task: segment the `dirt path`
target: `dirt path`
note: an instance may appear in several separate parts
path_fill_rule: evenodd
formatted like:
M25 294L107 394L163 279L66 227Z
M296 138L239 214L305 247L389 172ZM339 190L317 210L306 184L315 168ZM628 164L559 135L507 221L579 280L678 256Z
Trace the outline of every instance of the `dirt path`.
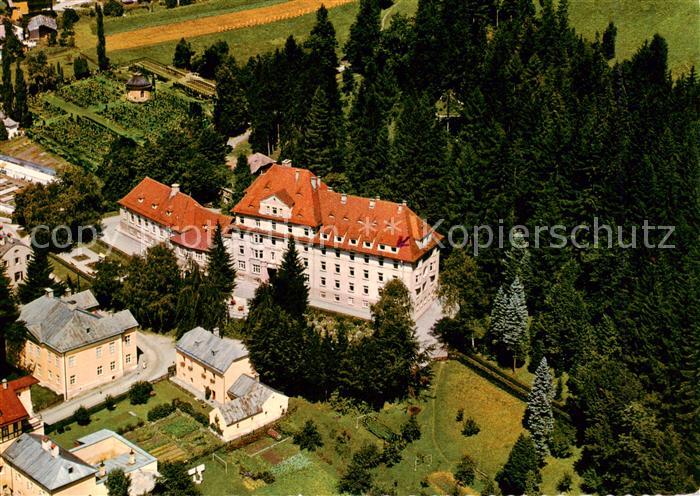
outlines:
M106 43L109 50L113 51L157 44L165 42L222 32L264 24L297 17L314 12L323 4L328 9L349 3L356 0L291 0L281 4L218 15L164 25L149 27L110 35L106 37Z

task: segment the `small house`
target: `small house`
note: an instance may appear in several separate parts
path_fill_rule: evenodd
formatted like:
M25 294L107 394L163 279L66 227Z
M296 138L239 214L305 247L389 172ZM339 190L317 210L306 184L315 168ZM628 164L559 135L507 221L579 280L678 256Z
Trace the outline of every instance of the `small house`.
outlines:
M27 29L29 32L29 40L38 40L48 36L53 32L57 32L57 24L55 18L41 14L33 17L31 19L27 25Z
M152 97L153 85L146 77L139 73L135 73L126 83L127 96L127 100L136 103L142 103L148 101Z

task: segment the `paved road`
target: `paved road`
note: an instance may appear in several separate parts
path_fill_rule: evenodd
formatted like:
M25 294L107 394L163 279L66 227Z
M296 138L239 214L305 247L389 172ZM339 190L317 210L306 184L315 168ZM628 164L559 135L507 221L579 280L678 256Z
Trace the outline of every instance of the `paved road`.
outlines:
M416 321L416 336L423 350L432 345L434 348L431 354L434 358L440 357L446 355L446 351L442 347L435 337L430 333L435 323L444 316L443 310L439 301L436 299L433 303Z
M64 0L54 5L53 10L57 11L61 11L67 8L74 8L81 5L84 5L93 3L92 0Z
M138 332L137 345L142 352L137 369L111 383L89 391L56 406L40 412L45 423L51 424L68 417L81 405L88 408L104 401L106 395L110 394L114 396L126 392L133 383L139 381L149 381L167 373L167 368L175 362L175 349L173 339L169 337L148 333ZM148 367L143 368L145 362Z

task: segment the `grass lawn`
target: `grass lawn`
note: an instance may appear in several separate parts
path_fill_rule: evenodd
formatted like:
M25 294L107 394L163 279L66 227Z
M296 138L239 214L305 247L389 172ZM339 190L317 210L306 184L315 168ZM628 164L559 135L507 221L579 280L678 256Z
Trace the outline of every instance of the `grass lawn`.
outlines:
M431 494L450 494L454 488L452 472L462 455L468 452L477 462L479 471L492 479L505 462L516 439L524 430L521 424L525 404L492 384L456 361L435 363L434 387L418 401L386 405L376 416L376 421L397 433L408 418L407 408L414 405L420 408L417 418L421 427L422 437L404 449L402 461L390 468L382 466L374 471L374 482L384 488L396 487L397 494L416 494L421 491ZM294 397L290 402L290 415L281 422L283 432L296 432L309 418L315 422L323 438L324 446L314 452L301 452L289 439L276 444L266 438L230 453L218 452L228 463L228 474L220 463L208 457L192 462L207 464L201 491L209 496L233 494L301 494L316 495L335 494L338 479L344 472L352 454L365 443L374 443L381 448L382 442L368 431L356 414L341 415L324 403L314 404ZM574 475L574 493L580 481L573 471L573 461L579 456L577 451L575 456L564 460L549 458L542 472L541 491L554 495L557 483L567 471ZM481 428L480 434L467 438L461 434L462 425L454 419L459 408L464 408L464 418L473 417ZM275 475L275 482L268 485L240 475L245 471L254 472L268 470ZM484 487L484 478L480 475L469 492L478 492ZM421 488L422 480L428 481L429 488Z
M52 390L38 384L30 386L31 397L33 410L36 412L47 408L64 400L62 395L58 395Z
M134 424L141 420L147 423L147 412L158 404L169 403L175 398L192 403L194 407L205 413L209 412L202 407L189 395L170 381L165 380L159 382L154 385L155 396L150 399L146 405L131 405L128 398L117 403L115 410L111 411L104 409L92 415L90 424L86 426L80 426L75 423L70 424L62 435L55 432L50 435L57 443L65 448L71 448L75 440L97 430L106 428L114 431L128 424Z
M692 65L700 65L700 3L696 0L570 0L569 5L570 21L577 31L590 39L594 38L596 32L602 33L611 20L617 25L616 53L618 61L632 56L646 39L650 40L655 33L659 33L667 40L669 47L669 65L675 76L688 71Z
M60 262L54 255L48 255L52 266L52 272L59 280L66 282L70 278L71 281L77 285L76 290L80 291L91 288L91 280Z

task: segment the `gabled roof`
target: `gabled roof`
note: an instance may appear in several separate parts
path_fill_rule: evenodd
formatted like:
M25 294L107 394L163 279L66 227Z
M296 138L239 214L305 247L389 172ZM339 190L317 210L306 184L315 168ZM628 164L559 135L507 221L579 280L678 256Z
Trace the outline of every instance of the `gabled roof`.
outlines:
M43 27L49 28L53 30L57 30L57 24L55 18L40 14L32 17L27 25L27 29L30 31L33 31Z
M406 261L414 262L434 247L442 237L406 205L384 200L367 198L334 192L309 170L274 164L250 185L241 201L232 209L236 215L280 220L313 228L319 231L311 242L320 243L322 239L320 233L328 234L330 238L322 242L325 246ZM271 196L290 199L292 212L291 218L285 219L260 212L260 202ZM245 226L236 221L236 226L242 229L255 230ZM365 241L370 242L371 246L364 246ZM343 241L336 241L337 235ZM384 245L383 251L379 245Z
M0 426L4 426L21 420L30 416L18 396L21 391L28 388L33 385L39 383L37 379L30 375L4 383L0 384Z
M182 336L176 345L176 349L189 356L223 374L226 372L233 362L248 356L248 350L241 341L233 339L219 337L201 327L196 327Z
M258 414L262 412L265 403L274 393L281 394L268 386L243 373L234 383L228 391L228 393L233 399L219 408L224 421L227 426Z
M256 174L260 169L275 163L275 160L261 153L257 152L252 154L247 157L247 161L251 174Z
M69 452L49 441L51 447L56 446L56 456L52 455L51 449L45 449L42 445L42 435L24 433L11 444L0 456L7 462L21 471L50 492L92 476L98 471Z
M137 327L138 323L129 310L125 310L106 316L102 316L91 313L77 307L77 305L51 296L45 295L21 307L19 320L23 321L31 335L39 342L48 346L60 352L65 352L121 334L125 331Z
M214 231L218 222L224 230L231 222L233 218L212 211L204 207L191 197L175 189L150 178L146 177L123 198L118 202L121 206L151 220L156 223L170 229L176 234L192 230L203 232Z
M99 303L96 298L90 290L84 290L84 291L70 295L65 295L61 297L61 300L66 302L66 303L74 305L78 308L85 310L90 310L98 307Z
M0 233L0 239L4 242L0 242L0 257L4 256L7 252L15 248L21 247L29 250L29 247L8 233L9 234Z

